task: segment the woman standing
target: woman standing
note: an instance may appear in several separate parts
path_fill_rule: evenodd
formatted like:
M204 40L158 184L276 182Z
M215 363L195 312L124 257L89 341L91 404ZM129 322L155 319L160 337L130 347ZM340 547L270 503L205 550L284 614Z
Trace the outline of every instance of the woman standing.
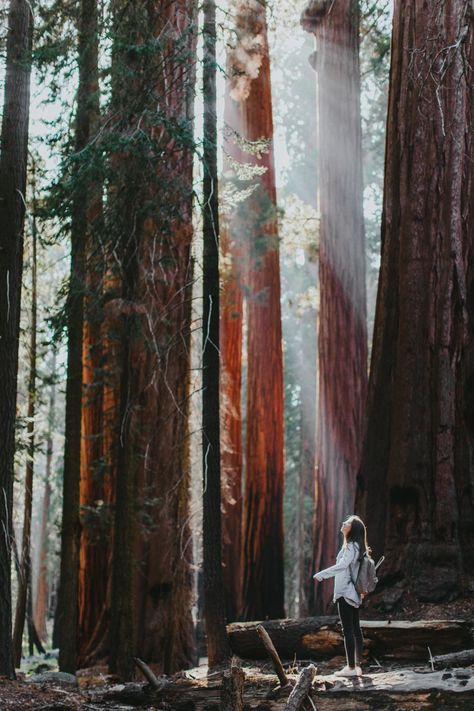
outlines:
M364 555L371 553L367 541L366 527L358 516L352 515L343 522L341 529L344 538L343 545L337 556L336 564L315 574L313 578L319 581L333 577L335 578L333 600L337 603L343 631L347 664L343 669L336 673L337 676L358 676L362 674L361 666L363 647L363 640L359 618L359 608L362 602L362 597L355 588L354 582L357 578L360 562Z

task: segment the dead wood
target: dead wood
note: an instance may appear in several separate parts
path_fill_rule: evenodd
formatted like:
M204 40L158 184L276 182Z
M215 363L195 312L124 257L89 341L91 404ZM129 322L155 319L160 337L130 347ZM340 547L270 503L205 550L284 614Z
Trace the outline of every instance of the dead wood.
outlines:
M150 704L154 701L157 692L147 683L142 683L131 682L124 684L118 684L97 693L91 693L91 701L103 703L109 702L116 702L136 706L140 706Z
M461 651L432 657L432 662L435 669L441 669L450 667L465 666L474 663L474 649L467 649Z
M471 711L474 707L474 670L460 670L420 673L410 669L400 669L395 671L366 674L359 678L342 679L331 674L316 677L320 687L312 691L312 702L318 711L352 711L356 708L368 711L413 711L421 707L425 711ZM204 711L221 708L221 683L216 679L216 684L210 684L207 676L200 679L183 678L171 680L168 686L160 692L156 692L148 704L167 704L170 709L188 709L192 711ZM274 674L261 674L257 669L245 669L246 675L243 697L244 708L253 709L257 708L261 711L286 711L291 687L279 688L278 697L274 695ZM320 688L324 680L324 688Z
M299 676L298 680L289 697L284 711L297 711L302 708L310 692L310 690L316 671L316 667L313 665L309 665L303 669Z
M245 678L245 674L241 667L240 661L236 657L232 657L230 669L223 674L220 701L220 707L221 711L243 711L243 693Z
M257 625L256 629L259 637L262 643L272 660L278 678L282 687L288 685L289 681L283 668L283 666L277 651L266 629L261 625Z
M148 665L140 659L134 657L134 662L154 689L161 690L168 680L159 680L155 675Z
M235 623L228 626L229 639L233 652L243 659L263 659L267 652L257 631L259 624L271 635L272 642L279 656L284 659L301 658L322 659L345 654L338 618L333 615L300 619L271 620L263 622ZM414 661L426 661L428 645L434 655L456 652L472 647L472 629L467 621L459 620L407 621L396 621L362 621L361 625L365 640L365 651L378 657Z

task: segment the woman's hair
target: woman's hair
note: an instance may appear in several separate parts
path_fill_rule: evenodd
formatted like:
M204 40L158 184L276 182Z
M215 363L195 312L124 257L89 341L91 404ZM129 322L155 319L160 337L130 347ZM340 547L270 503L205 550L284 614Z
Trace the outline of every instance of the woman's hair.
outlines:
M347 523L351 523L351 528L346 537L344 543L345 547L350 542L357 543L359 547L359 558L361 559L365 554L370 555L371 551L367 541L367 534L366 527L362 520L356 515L351 515L345 520Z

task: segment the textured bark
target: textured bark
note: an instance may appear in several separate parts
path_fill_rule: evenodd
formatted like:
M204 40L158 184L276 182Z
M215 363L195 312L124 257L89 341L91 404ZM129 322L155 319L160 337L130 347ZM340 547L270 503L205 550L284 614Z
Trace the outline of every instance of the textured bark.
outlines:
M447 0L439 3L395 2L393 30L382 233L382 255L373 344L368 405L368 424L358 486L358 506L364 513L377 548L387 556L382 581L391 586L382 593L386 606L395 604L408 586L419 600L436 601L450 599L462 589L469 589L474 563L474 528L473 449L474 442L473 257L473 113L474 108L472 6L467 0Z
M18 364L18 343L23 251L23 233L27 162L30 86L30 74L29 55L31 49L33 21L30 4L22 0L11 0L8 18L8 28L3 110L1 136L0 173L0 282L3 286L0 295L0 362L1 366L0 391L0 487L3 501L0 507L0 527L2 531L0 538L0 628L2 632L0 644L0 675L14 677L11 642L11 539L13 483L13 462L15 446L16 386Z
M95 0L81 0L78 30L78 52L79 84L77 98L75 148L80 166L75 175L76 182L73 197L71 233L71 274L68 310L68 357L67 374L62 536L60 585L58 599L59 615L58 619L60 646L59 662L61 670L74 671L77 665L79 637L79 567L81 524L80 519L80 491L82 435L84 300L86 265L86 248L90 231L91 205L95 197L91 178L90 165L85 169L80 164L80 155L89 142L97 125L98 80L97 75L97 9Z
M344 654L343 638L339 619L333 616L303 618L299 620L289 619L247 623L235 623L227 626L232 651L242 658L253 659L262 659L265 655L265 649L258 635L258 627L262 624L268 632L277 651L283 659L304 658L322 659ZM364 652L393 659L427 661L427 645L434 654L465 649L472 639L472 632L469 621L453 620L436 620L411 622L390 620L386 621L360 621L364 637Z
M220 698L220 707L221 711L243 711L243 692L245 681L245 672L242 670L239 659L233 658L229 670L224 673L222 679L222 684Z
M242 497L242 346L243 324L243 292L241 276L242 264L241 238L237 211L231 207L223 211L221 223L221 244L222 262L221 271L220 332L221 369L220 374L221 437L222 520L222 553L226 611L228 620L237 619L241 606L242 567L241 563ZM242 134L241 116L236 103L230 96L232 85L229 79L226 83L224 118L224 150L223 191L237 187L230 160L242 162L243 155L234 136Z
M192 659L191 580L190 564L188 431L189 361L192 269L191 251L192 223L192 96L195 66L195 2L183 1L162 5L117 3L118 37L132 37L136 44L159 37L154 56L146 56L131 49L120 58L132 79L117 100L123 134L131 139L117 159L120 176L117 200L125 200L119 213L123 288L121 306L126 324L121 393L121 415L117 481L111 632L111 665L127 677L134 670L130 655L134 650L147 662L154 662L167 672L188 666ZM133 618L130 609L129 580L133 582ZM132 141L135 136L148 135L147 142ZM158 120L156 116L156 97L160 97Z
M242 133L240 137L246 141L246 162L253 170L253 192L243 205L245 210L246 250L247 325L248 329L247 354L246 474L243 525L243 615L248 618L282 617L284 588L283 569L283 380L279 256L276 211L276 196L273 151L273 131L269 57L266 33L265 3L244 2L238 4L232 97L240 104ZM255 150L258 141L262 150Z
M316 492L314 570L325 568L334 562L340 538L339 531L342 519L353 512L357 470L359 466L367 385L367 347L365 269L365 241L362 206L362 189L358 5L356 0L337 0L326 4L326 11L322 14L321 3L310 3L303 17L303 27L316 35L319 106L319 175L320 209L319 289L320 295L318 345L319 378L317 424L317 488ZM326 583L315 587L310 605L313 611L324 612L330 603L333 585Z
M28 444L25 477L24 504L21 555L13 636L13 656L15 667L20 668L22 652L22 643L25 619L27 614L27 598L29 591L31 596L31 533L35 444L36 380L37 342L37 247L35 179L33 168L32 264L31 281L31 308L29 368L28 388L27 429Z
M88 652L91 639L106 605L111 555L109 511L112 501L113 489L109 471L106 464L108 453L103 446L103 360L104 356L102 344L105 334L102 327L103 313L101 306L104 270L101 240L102 224L102 182L90 166L84 205L86 212L85 231L85 278L84 323L82 353L83 381L82 405L80 502L81 510L81 536L79 556L78 625L78 651L80 663ZM88 42L82 48L80 60L87 78L87 132L89 139L97 134L100 124L99 86L98 77L98 13L96 0L88 0L84 5L84 23L82 30Z
M300 674L297 682L288 699L285 711L297 711L301 708L306 709L310 708L309 704L305 705L308 696L311 692L311 689L314 677L316 673L316 667L312 664L303 669Z
M220 289L219 270L219 226L218 203L216 86L216 10L214 0L205 0L203 11L204 48L203 59L203 94L204 100L203 123L204 128L203 135L204 148L203 157L204 174L203 179L203 282L202 388L203 517L203 577L208 663L210 668L229 660L230 653L225 624L225 607L222 568L220 438L220 413L219 390L220 367L219 336L219 293Z

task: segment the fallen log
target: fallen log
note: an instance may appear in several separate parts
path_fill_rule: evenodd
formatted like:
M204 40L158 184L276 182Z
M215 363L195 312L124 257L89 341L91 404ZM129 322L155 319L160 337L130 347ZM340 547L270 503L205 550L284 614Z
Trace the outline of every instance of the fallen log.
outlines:
M435 669L440 669L466 666L474 663L474 649L468 649L458 652L441 655L433 656L431 660Z
M230 624L227 628L232 651L240 657L246 659L262 659L265 655L265 649L257 633L257 626L262 625L271 636L272 641L281 658L286 659L301 658L322 659L344 654L344 647L338 619L335 615L297 620L290 619ZM472 646L473 638L471 625L466 621L460 620L406 621L360 621L365 640L365 651L379 657L409 661L425 661L427 657L427 646L436 655L462 650Z
M300 674L298 680L289 697L284 711L299 711L303 706L310 692L310 690L316 671L316 667L311 664L303 669Z
M411 669L400 669L392 672L366 674L362 677L340 678L331 674L316 677L317 686L312 691L312 699L317 711L352 711L356 708L365 711L412 711L421 707L425 711L471 711L474 707L474 670L455 670L448 672L418 673ZM169 709L187 711L207 711L220 708L222 677L216 678L211 685L207 676L200 679L183 678L170 680L169 684L159 692L154 692L147 700L148 706L168 705ZM274 697L274 674L261 674L257 669L245 668L246 677L243 695L244 708L254 711L286 711L291 686L280 689L279 697ZM131 694L125 702L125 688L121 694L116 693L115 699L127 705L140 706L146 705L138 695L133 699ZM111 701L111 695L102 693L91 697L91 702Z

